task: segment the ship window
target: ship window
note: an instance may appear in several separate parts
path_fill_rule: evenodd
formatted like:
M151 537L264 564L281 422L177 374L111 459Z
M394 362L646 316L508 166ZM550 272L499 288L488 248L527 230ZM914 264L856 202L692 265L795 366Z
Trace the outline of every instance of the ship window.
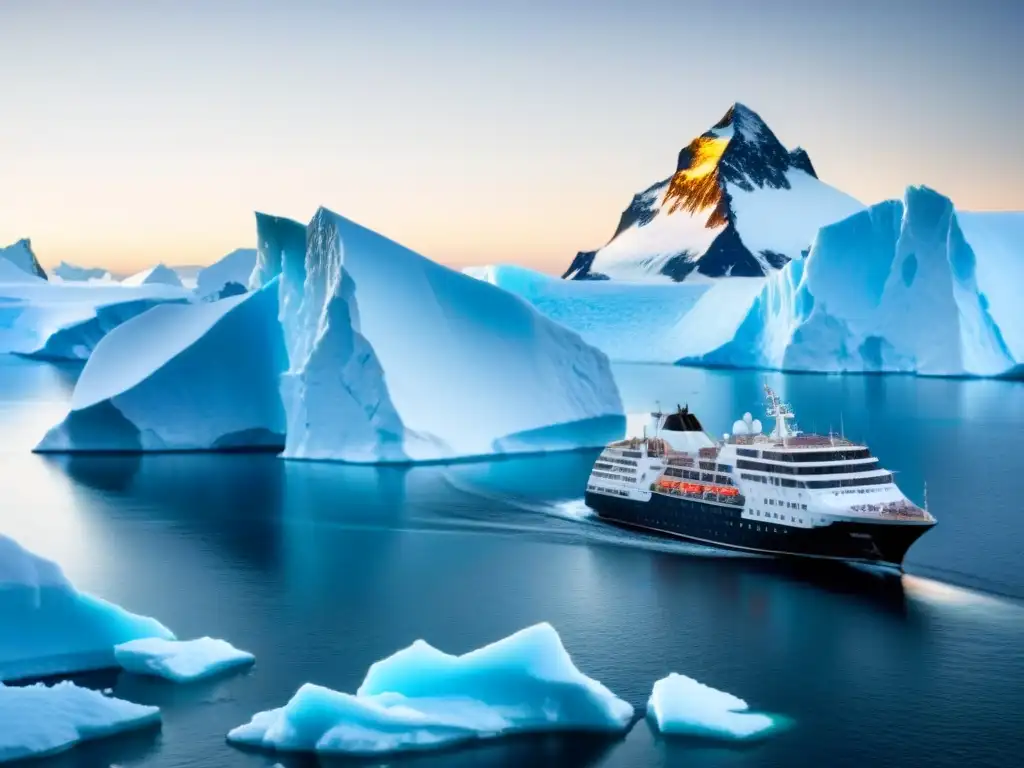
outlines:
M807 510L807 505L805 504L801 504L800 508L802 509L800 510Z

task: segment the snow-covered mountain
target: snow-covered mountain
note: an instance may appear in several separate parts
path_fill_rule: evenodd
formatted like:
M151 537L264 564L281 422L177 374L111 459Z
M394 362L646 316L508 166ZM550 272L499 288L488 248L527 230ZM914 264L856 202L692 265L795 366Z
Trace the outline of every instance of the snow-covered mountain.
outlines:
M110 272L102 268L91 268L78 266L62 261L53 271L54 276L65 282L111 281L113 278Z
M682 281L698 275L709 278L730 276L747 277L764 276L807 253L818 229L863 209L862 203L819 180L807 152L799 147L789 152L757 114L738 102L712 128L681 149L674 174L637 194L623 213L611 241L597 251L579 252L563 276L568 279L607 279L629 281Z
M46 280L47 276L35 255L32 249L30 239L24 238L9 246L0 247L0 259L3 259L17 267L25 273Z
M163 264L157 264L157 265L125 278L122 282L123 285L130 286L135 286L155 284L168 285L178 287L183 287L182 279L176 271Z

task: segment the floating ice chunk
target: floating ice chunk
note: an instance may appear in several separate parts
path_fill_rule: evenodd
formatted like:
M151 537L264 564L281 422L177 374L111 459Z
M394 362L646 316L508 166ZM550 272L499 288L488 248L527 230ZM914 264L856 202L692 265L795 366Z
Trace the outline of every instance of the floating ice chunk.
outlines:
M76 590L56 563L30 553L10 538L0 535L0 681L115 667L114 646L135 639L152 637L174 639L173 633L154 619L132 614L115 605Z
M282 751L311 751L366 755L434 748L464 741L530 731L624 731L633 720L633 707L575 668L556 631L549 624L539 624L459 657L443 653L421 640L372 666L355 696L309 684L302 686L285 707L256 714L251 722L229 732L228 741Z
M187 641L181 641L152 638L134 640L116 646L114 650L116 661L124 670L138 674L162 677L175 682L189 682L216 675L230 669L253 663L255 657L250 653L240 650L223 640L204 637Z
M79 687L69 682L62 682L52 686L41 684L22 687L0 685L0 762L39 757L64 751L83 741L96 739L160 723L160 712L157 707L142 705L106 696L96 691Z
M748 712L748 704L743 700L731 694L709 687L683 675L673 673L654 684L648 704L648 714L654 721L659 731L668 735L695 735L742 740L765 734L776 725L776 720L765 714Z

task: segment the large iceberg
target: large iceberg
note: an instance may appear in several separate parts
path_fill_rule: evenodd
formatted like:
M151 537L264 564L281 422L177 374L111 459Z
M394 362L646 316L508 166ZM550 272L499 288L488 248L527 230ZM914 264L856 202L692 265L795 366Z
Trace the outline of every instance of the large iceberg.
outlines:
M163 264L159 264L127 277L122 280L122 284L128 286L137 286L149 284L155 284L168 285L178 287L183 287L182 279L176 271Z
M69 415L43 438L36 450L40 452L225 450L255 448L279 449L283 443L284 414L278 389L278 377L285 364L284 347L277 318L277 286L274 282L262 290L209 303L159 305L114 329L98 343L75 386Z
M18 241L10 246L0 247L0 282L11 280L17 280L18 276L10 270L6 269L6 265L12 265L22 273L46 281L47 276L35 255L32 249L30 240L26 238Z
M20 687L0 685L0 763L31 758L37 758L62 752L81 742L110 736L160 723L160 712L157 707L142 705L106 696L98 692L65 681L52 686L42 684Z
M747 702L731 694L709 687L683 675L673 673L654 684L648 703L648 714L658 731L666 735L683 735L704 736L732 740L743 740L765 735L779 724L772 716L760 713L750 712Z
M791 263L769 279L732 340L704 356L686 356L682 362L805 371L913 372L918 374L995 376L1011 373L1024 359L1024 317L1003 289L994 304L987 296L1001 281L1012 281L1014 274L981 262L996 259L1012 269L1012 259L1001 259L988 252L977 253L964 235L950 200L925 187L910 187L903 201L887 201L821 230L807 259Z
M209 300L244 293L247 287L256 262L256 249L242 248L231 252L214 263L198 272L196 279L196 293L200 299Z
M67 579L57 564L27 551L13 540L0 534L0 681L4 681L115 667L114 646L127 641L150 637L174 639L173 633L154 619L136 615L101 599L78 591Z
M256 714L251 722L229 732L230 742L282 751L307 751L367 755L436 748L470 740L524 732L564 731L623 732L633 723L634 707L576 669L553 627L541 623L460 657L441 652L421 640L372 666L355 696L308 684L301 687L285 707Z
M321 208L309 224L303 250L298 250L298 223L264 217L261 223L261 252L256 274L271 271L270 260L281 257L280 307L289 364L280 384L288 421L285 457L356 462L406 462L598 446L620 437L624 428L622 406L607 357L571 331L543 317L518 297L442 266L332 212Z
M114 652L117 663L125 670L136 674L160 677L179 683L191 682L214 676L238 667L251 665L256 660L252 654L238 649L223 640L207 637L184 641L159 638L145 638L129 641L115 647Z

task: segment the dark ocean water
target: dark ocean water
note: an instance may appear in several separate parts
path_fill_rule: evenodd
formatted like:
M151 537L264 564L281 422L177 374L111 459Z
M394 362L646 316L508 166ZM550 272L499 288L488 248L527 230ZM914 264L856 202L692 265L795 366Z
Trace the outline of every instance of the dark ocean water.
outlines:
M794 406L803 428L837 429L868 442L910 496L921 503L924 485L939 525L912 548L902 579L845 568L804 567L645 538L608 527L588 517L580 499L595 452L411 469L382 469L284 461L265 455L43 458L28 450L63 415L76 372L0 356L0 530L61 564L80 587L159 619L182 637L220 636L258 656L253 670L190 687L104 672L84 681L164 710L162 729L85 746L35 766L300 766L317 761L239 751L225 744L224 734L259 710L280 706L307 680L352 692L371 663L420 637L449 652L464 652L540 620L554 624L579 668L641 708L655 679L679 671L793 719L793 727L755 745L739 747L696 741L662 741L641 721L624 739L526 738L372 765L435 767L590 766L1013 766L1024 762L1024 504L1024 384L881 377L768 376ZM616 369L628 409L689 403L711 431L722 432L745 410L759 413L763 374L635 366Z

